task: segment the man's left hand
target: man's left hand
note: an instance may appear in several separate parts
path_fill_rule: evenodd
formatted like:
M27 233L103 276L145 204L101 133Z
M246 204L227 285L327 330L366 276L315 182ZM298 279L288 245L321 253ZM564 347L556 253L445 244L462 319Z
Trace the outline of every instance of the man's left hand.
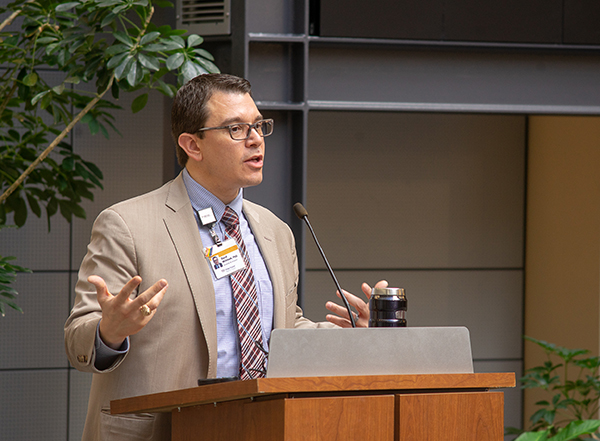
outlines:
M368 327L368 324L370 315L368 303L364 301L360 298L344 290L344 293L350 305L355 308L359 315L353 312L355 321L356 327ZM334 314L329 314L325 317L328 321L343 328L348 328L352 327L351 321L349 317L347 309L343 306L338 305L332 302L326 302L326 308ZM370 299L372 289L367 283L363 283L361 288L367 299ZM388 281L382 280L376 283L375 288L386 288L388 285ZM341 298L340 292L336 292L337 296Z

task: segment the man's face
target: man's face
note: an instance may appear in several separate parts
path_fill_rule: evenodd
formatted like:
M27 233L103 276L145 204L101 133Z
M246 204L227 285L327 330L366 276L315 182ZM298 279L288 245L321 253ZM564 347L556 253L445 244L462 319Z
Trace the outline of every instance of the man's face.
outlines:
M203 131L204 137L197 140L200 151L201 160L197 163L199 174L197 181L225 203L229 203L237 196L239 189L260 184L262 180L262 172L265 146L264 139L252 130L249 138L245 140L233 140L227 129ZM205 127L216 127L239 123L255 123L263 118L249 94L215 92L207 103L209 114Z

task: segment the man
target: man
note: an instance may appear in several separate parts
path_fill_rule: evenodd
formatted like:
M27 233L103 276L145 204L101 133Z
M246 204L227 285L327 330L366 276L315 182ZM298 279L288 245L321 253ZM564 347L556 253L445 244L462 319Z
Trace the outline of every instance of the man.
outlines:
M305 318L297 304L298 267L293 236L289 228L268 210L243 199L243 188L261 183L265 149L264 137L272 133L272 121L263 119L250 94L250 85L246 80L228 75L212 74L194 78L178 91L172 110L172 128L179 163L185 168L178 177L155 191L115 205L102 212L95 221L88 250L80 268L75 305L65 325L65 341L69 360L79 370L94 373L83 440L170 440L170 422L168 414L110 416L109 402L119 398L192 387L202 378L238 376L245 379L264 375L270 331L274 328L349 326L348 316L344 308L330 302L326 305L334 314L328 316L329 323L314 323ZM358 325L367 326L369 308L362 300L350 295L349 301L359 310ZM222 268L211 268L209 257L218 254L223 263ZM362 284L367 296L371 288Z

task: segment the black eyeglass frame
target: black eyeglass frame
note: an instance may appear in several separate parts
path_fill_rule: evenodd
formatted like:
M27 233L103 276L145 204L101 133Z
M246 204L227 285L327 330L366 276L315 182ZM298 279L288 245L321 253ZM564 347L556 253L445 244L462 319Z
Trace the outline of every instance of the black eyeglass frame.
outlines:
M247 140L251 135L253 128L262 138L269 136L273 133L274 127L274 119L262 119L252 124L248 123L237 123L224 126L202 128L197 131L200 132L210 130L228 129L231 139L237 141ZM242 138L234 138L231 128L237 126L248 126L248 133L246 137ZM257 129L259 125L265 124L266 123L271 125L271 132L267 134L261 134Z

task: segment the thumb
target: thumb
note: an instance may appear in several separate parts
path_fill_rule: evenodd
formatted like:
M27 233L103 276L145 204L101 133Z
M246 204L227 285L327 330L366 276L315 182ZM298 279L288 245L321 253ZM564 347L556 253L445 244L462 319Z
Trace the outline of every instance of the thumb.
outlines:
M100 301L107 297L111 295L108 291L107 286L104 280L100 277L95 275L92 275L87 278L88 282L94 285L96 289L99 302Z
M385 280L380 280L375 284L374 288L387 288L388 286L388 282Z

